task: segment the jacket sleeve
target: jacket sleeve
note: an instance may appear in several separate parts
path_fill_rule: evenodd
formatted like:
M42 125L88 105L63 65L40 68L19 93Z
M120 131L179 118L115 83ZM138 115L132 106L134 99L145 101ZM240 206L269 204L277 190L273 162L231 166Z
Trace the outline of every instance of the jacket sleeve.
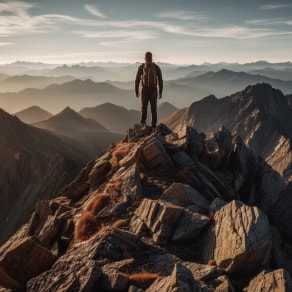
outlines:
M136 96L139 92L139 89L141 77L143 73L143 64L139 66L136 76L135 83L135 90Z
M158 81L159 90L159 94L162 94L163 90L163 82L162 73L160 68L157 64L156 67L156 69Z

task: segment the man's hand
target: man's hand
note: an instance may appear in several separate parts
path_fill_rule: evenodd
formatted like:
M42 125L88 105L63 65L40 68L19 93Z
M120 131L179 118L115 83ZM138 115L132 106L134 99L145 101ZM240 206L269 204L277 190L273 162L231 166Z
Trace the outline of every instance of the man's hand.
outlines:
M162 93L159 94L159 99L163 98L162 97Z
M140 97L140 93L136 93L136 97L139 98Z

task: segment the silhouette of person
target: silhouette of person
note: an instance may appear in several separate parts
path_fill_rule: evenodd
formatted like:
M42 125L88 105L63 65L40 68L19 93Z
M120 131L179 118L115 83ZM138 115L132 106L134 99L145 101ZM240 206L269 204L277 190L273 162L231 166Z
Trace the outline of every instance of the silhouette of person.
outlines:
M140 96L139 90L140 88L140 82L142 79L141 101L142 105L141 109L141 113L140 124L145 125L147 117L147 110L149 102L151 107L151 128L155 129L157 121L157 98L161 99L162 97L163 86L163 82L161 70L159 66L153 62L152 57L152 52L145 52L145 63L141 64L138 69L136 76L135 83L135 89L136 97L139 98ZM153 72L150 71L153 70ZM146 79L149 78L149 80Z

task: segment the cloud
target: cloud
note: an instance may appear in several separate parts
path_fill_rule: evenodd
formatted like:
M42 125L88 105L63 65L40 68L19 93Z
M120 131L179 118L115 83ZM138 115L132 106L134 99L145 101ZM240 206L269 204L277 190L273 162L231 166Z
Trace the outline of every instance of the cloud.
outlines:
M136 30L132 31L126 30L116 30L108 31L110 30L106 31L76 31L74 32L83 36L83 37L90 38L98 38L103 39L103 38L107 39L110 38L117 39L136 40L143 40L152 39L157 37L154 32L143 30Z
M278 25L287 24L287 21L282 18L272 18L268 19L258 19L248 20L244 23L251 25L257 25L264 26L269 25L273 26L274 25Z
M285 8L292 7L292 4L268 4L260 6L260 9L263 10L268 10L283 9Z
M10 42L3 43L0 42L0 46L8 46L14 44Z
M206 17L198 13L194 12L187 11L181 10L177 10L179 11L168 11L157 14L157 17L162 18L166 18L178 20L191 20L198 19L203 20L201 19L206 19Z
M103 19L107 18L107 16L100 12L98 8L92 5L87 4L83 6L85 7L85 9L91 14L100 18L104 18Z

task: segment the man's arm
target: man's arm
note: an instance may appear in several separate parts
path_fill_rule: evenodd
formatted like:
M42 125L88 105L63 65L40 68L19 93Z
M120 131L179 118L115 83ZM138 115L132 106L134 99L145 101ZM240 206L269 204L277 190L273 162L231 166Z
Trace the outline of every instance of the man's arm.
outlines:
M162 73L160 68L157 64L156 66L156 69L158 81L159 91L159 95L160 99L162 97L163 87L163 82Z
M139 89L141 77L143 73L143 65L140 65L137 72L135 82L135 91L136 97L139 97Z

